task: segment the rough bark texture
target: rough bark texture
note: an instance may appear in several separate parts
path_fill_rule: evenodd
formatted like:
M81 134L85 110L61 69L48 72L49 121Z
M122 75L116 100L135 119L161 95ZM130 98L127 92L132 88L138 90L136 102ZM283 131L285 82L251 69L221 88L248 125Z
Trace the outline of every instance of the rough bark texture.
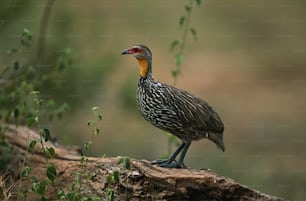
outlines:
M98 158L90 157L86 166L87 171L91 173L91 178L83 178L83 184L81 188L82 195L96 195L107 199L107 188L115 193L115 200L167 200L171 201L190 200L194 201L215 200L258 200L269 201L284 200L284 199L268 195L257 191L236 182L231 179L220 176L211 171L205 170L173 169L167 169L154 166L147 161L131 160L131 170L125 169L122 165L118 165L119 158ZM5 129L3 133L5 137L5 141L10 145L12 149L7 172L18 182L20 173L20 169L24 166L23 158L26 157L26 165L32 167L32 174L41 179L46 178L46 159L41 153L41 147L37 144L33 154L27 152L28 143L33 139L39 139L39 135L35 132L25 127L17 127L9 125L0 125ZM56 153L54 158L49 161L56 165L57 173L57 177L55 181L55 188L48 188L48 195L54 198L56 197L55 189L61 189L68 190L75 181L75 172L82 172L84 167L80 163L80 153L74 149L60 146L54 142L46 142L45 146L54 148ZM120 182L111 184L107 183L107 176L112 174L116 170L120 170ZM31 180L23 180L21 187L29 189L29 185L31 185ZM34 195L31 199L37 199Z

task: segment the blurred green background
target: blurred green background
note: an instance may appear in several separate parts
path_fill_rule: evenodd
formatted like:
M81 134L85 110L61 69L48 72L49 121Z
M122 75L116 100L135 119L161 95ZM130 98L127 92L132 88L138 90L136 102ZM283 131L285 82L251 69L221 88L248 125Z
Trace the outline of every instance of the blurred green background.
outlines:
M187 154L185 163L192 168L207 168L258 190L292 200L306 200L306 67L306 1L302 0L247 0L221 1L205 0L200 7L193 10L191 24L197 31L199 40L193 41L191 35L188 39L182 66L182 74L179 76L177 86L201 97L213 106L223 119L225 126L224 139L226 147L226 153L219 152L213 143L204 140L193 143ZM164 132L152 126L143 119L137 110L135 96L138 74L137 64L134 58L120 55L120 51L135 44L147 44L153 53L153 73L158 80L172 84L171 70L175 67L174 54L170 52L170 43L181 36L182 31L178 25L178 20L184 13L184 6L188 1L166 0L145 1L139 0L110 1L102 0L83 1L79 0L55 1L51 15L47 35L45 67L53 63L57 52L65 48L72 48L75 54L72 66L53 80L55 84L46 84L40 91L47 97L53 97L58 103L67 102L71 105L71 110L65 114L63 119L46 124L59 139L60 143L71 145L81 145L90 138L91 129L87 125L87 121L92 118L91 107L100 106L103 118L99 125L102 133L94 140L92 156L110 156L125 155L131 158L153 160L165 155L169 151L168 140ZM2 66L6 60L5 51L18 43L19 36L24 27L33 32L34 44L24 60L30 61L35 59L40 20L46 1L38 0L0 0L0 61Z

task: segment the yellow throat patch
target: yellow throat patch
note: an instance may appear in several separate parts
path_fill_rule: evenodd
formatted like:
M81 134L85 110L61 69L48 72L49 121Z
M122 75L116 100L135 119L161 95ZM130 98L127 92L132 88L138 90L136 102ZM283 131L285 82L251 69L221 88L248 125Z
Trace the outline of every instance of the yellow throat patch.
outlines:
M139 66L139 72L141 77L145 78L147 74L148 70L149 66L148 68L148 61L144 58L140 58L138 59L137 57L137 59Z

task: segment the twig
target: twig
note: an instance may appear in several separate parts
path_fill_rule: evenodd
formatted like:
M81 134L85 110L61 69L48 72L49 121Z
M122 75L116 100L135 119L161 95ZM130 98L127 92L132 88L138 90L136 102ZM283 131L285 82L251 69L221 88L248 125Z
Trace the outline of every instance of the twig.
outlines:
M183 30L182 37L180 41L177 41L179 45L179 48L177 54L175 55L176 57L176 65L174 69L172 71L174 85L176 85L177 80L177 76L180 74L181 68L182 58L186 43L190 24L191 14L193 7L193 1L195 0L189 0L189 4L185 6L185 10L186 10L187 14L186 16L182 16L180 20L180 25L182 26L183 24Z

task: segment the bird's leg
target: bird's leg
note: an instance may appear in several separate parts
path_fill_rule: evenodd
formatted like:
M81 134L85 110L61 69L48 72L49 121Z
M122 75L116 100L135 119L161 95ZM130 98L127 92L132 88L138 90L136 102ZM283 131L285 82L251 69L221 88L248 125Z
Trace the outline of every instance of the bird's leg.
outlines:
M183 148L180 149L183 149L178 161L179 162L174 161L174 163L170 162L171 163L165 163L159 164L160 167L171 168L186 168L186 167L183 162L186 154L191 143L192 142L186 142L188 143L183 143L179 148L183 145Z
M154 161L153 160L152 164L162 165L160 164L170 164L174 161L175 161L176 156L179 154L184 147L185 145L184 141L169 157L170 158L164 159L162 159Z
M184 163L184 159L186 154L188 150L190 145L191 145L191 142L187 142L189 143L185 143L185 145L181 154L177 163L178 166L180 167L184 167L184 168L186 167Z

